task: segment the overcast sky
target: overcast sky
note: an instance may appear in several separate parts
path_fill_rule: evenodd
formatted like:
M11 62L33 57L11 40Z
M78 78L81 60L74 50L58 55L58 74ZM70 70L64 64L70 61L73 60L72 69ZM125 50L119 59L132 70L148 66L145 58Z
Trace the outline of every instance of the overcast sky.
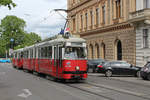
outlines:
M61 28L63 28L63 27L65 23L65 19L57 13L51 10L56 9L66 9L67 7L67 0L13 0L17 5L16 7L9 11L7 7L1 7L0 10L0 20L4 18L7 15L14 15L25 20L27 25L26 29L24 29L28 32L35 32L41 36L43 40L44 39L47 38L56 34L60 32ZM66 17L66 14L64 12L60 12L60 13Z

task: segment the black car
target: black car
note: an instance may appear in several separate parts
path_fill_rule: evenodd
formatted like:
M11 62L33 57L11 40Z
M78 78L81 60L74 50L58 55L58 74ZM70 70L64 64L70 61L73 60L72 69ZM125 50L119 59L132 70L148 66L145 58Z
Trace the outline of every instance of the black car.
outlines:
M113 75L113 74L118 75L130 75L139 76L140 75L140 71L141 67L132 66L132 65L124 61L113 61L111 62L106 62L99 66L99 72L100 72L105 74L105 76L109 77Z
M87 61L87 71L92 70L92 72L96 72L97 65L101 62L106 61L102 59L92 59L91 61L91 59Z
M142 68L140 73L142 78L145 80L147 79L150 80L150 61L148 62L147 63L143 68Z

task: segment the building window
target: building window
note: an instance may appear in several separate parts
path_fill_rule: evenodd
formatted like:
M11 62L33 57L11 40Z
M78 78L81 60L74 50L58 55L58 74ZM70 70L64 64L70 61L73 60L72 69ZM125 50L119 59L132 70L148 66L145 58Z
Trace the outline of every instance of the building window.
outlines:
M110 13L111 8L110 10L111 6L110 8L111 2L112 1L108 0L108 10L107 8L108 14L108 24L110 24L110 16L111 18Z
M94 45L90 44L90 51L91 57L89 57L93 59L94 57L94 53L93 46Z
M143 48L148 48L148 29L143 29Z
M83 16L81 14L80 18L81 22L81 31L83 28Z
M74 17L73 22L73 31L77 30L76 29L76 21Z
M91 21L91 28L93 25L93 13L94 12L90 11L90 15Z
M101 55L102 53L102 58L105 59L106 57L106 51L105 44L103 42L101 45L101 53L102 51Z
M121 0L116 0L116 18L120 18L121 16Z
M86 23L85 27L87 30L88 24L88 13L85 13L85 25Z
M97 44L95 45L96 49L96 56L97 54L96 58L99 58L100 56L99 49L99 45Z
M99 21L100 18L99 7L98 9L97 7L96 12L96 24L98 27L100 20Z
M102 14L103 18L101 19L103 19L103 23L105 23L105 4L102 8Z

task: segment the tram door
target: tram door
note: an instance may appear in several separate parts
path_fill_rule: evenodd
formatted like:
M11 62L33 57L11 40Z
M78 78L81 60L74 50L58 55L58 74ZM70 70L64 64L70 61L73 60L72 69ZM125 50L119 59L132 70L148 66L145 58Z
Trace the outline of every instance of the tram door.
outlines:
M54 65L56 69L55 70L57 78L58 76L58 63L57 65L58 61L57 58L58 60L58 46L54 46Z
M33 66L33 70L35 70L35 68L36 56L37 52L36 47L33 49L34 51L33 55L34 53L34 61L33 64L34 62Z
M61 77L59 75L62 61L61 57L62 59L62 47L58 45L55 47L54 48L54 65L56 68L56 76L59 77Z

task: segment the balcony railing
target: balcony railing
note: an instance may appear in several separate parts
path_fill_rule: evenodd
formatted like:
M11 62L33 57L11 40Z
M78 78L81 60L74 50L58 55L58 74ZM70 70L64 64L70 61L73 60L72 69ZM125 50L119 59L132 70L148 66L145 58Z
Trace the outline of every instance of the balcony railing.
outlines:
M150 17L150 8L145 8L147 9L143 9L135 12L130 13L129 20L132 22L136 22L146 20L148 19L149 21Z

